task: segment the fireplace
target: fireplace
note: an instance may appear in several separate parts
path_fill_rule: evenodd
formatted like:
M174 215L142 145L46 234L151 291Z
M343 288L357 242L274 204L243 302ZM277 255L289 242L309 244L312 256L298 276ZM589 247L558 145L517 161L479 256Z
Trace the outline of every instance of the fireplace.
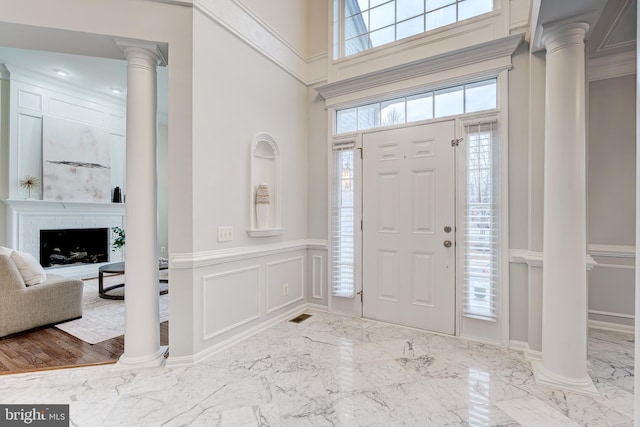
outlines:
M109 228L87 228L85 229L70 229L40 230L40 264L46 268L85 264L91 264L109 262Z

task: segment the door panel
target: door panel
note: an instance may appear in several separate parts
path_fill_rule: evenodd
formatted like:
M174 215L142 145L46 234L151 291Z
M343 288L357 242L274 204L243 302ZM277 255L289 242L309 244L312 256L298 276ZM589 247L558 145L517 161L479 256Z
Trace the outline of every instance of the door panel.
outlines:
M454 121L368 133L363 136L364 157L363 164L363 317L446 333L453 334L455 327L455 244L447 248L442 244L446 239L454 242L455 190L454 150L449 142L454 138ZM445 232L445 226L451 227L451 232Z

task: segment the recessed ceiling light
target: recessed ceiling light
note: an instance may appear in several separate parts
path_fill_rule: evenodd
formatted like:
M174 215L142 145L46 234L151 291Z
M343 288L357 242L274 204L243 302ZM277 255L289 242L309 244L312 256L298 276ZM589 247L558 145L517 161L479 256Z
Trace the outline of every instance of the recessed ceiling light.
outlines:
M59 76L65 77L70 75L69 74L67 71L60 69L56 68L52 70Z
M111 88L110 91L115 94L122 94L125 92L122 89L118 88Z

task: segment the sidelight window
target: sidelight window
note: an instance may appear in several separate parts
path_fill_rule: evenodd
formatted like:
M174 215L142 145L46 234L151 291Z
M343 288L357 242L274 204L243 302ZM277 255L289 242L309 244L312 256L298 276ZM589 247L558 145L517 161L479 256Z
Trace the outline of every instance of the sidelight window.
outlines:
M497 315L498 239L498 203L499 198L498 181L498 152L496 122L466 126L466 188L466 197L464 235L464 315L489 319L496 319Z
M333 295L343 297L353 297L355 286L355 203L354 146L353 142L334 143L333 150L332 209L331 220L331 257L332 269L331 284Z

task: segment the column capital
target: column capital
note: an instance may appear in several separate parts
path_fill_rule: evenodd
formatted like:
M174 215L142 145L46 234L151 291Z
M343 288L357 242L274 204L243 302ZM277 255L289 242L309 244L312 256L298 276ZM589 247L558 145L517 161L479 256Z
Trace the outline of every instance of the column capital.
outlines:
M578 44L584 45L585 38L590 26L587 22L571 22L569 23L565 23L553 25L543 25L543 32L541 41L547 51L547 55L551 54L556 51L562 48Z
M166 65L167 62L162 53L158 44L152 42L125 40L127 39L115 39L115 43L122 52L127 60L131 61L136 59L150 62L156 65Z

